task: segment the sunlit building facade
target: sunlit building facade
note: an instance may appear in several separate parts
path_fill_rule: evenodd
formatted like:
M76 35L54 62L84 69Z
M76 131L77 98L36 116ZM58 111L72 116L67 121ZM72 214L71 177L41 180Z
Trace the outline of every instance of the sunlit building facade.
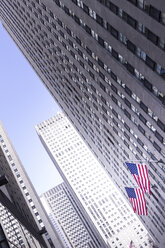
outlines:
M20 247L32 247L37 248L41 247L48 248L52 248L56 247L61 248L63 247L53 226L50 221L30 180L27 175L21 162L13 147L5 130L1 122L0 123L0 222L3 229L11 247L15 247L16 245ZM3 179L5 177L7 182Z
M70 119L81 135L100 161L120 190L125 194L122 184L133 184L131 175L124 165L124 161L134 160L149 161L165 160L165 89L164 85L165 77L165 4L163 0L95 0L91 1L85 0L16 0L2 0L0 4L0 17L4 26L44 83L50 92ZM148 166L152 189L152 196L146 196L149 215L147 219L142 217L141 220L161 247L165 248L165 218L164 214L165 208L165 164L150 162Z
M45 209L49 208L49 216L61 238L64 242L66 248L71 248L75 247L80 248L95 248L96 246L95 242L96 242L89 233L87 227L86 219L83 216L80 209L79 208L74 199L70 193L65 183L64 182L42 194L40 198L43 204L44 202L45 208Z
M60 113L55 117L49 119L36 126L37 132L44 146L62 177L72 196L81 211L89 226L89 233L90 229L94 233L96 241L94 248L109 247L113 248L118 247L124 248L129 246L132 239L137 248L149 246L149 237L146 230L142 225L134 213L121 194L114 185L105 171L92 153L64 114Z

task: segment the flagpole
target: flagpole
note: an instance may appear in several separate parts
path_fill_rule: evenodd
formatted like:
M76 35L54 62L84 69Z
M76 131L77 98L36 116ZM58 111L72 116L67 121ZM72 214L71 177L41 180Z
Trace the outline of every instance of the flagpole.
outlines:
M161 163L165 164L165 162L161 159L159 160L134 160L124 161L124 163L129 162L127 163L132 162L146 162L151 163L149 162L157 163Z

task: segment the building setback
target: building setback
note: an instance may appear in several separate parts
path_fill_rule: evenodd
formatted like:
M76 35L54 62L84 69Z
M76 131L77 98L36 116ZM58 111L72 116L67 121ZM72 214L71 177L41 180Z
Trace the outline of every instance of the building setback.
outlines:
M85 0L22 0L1 0L0 5L0 17L4 26L51 93L62 108L118 187L125 196L125 192L121 184L132 184L132 178L123 161L136 160L143 160L165 161L165 89L164 85L165 75L165 4L163 0L95 0L91 1ZM148 218L140 218L161 248L165 248L165 167L163 163L149 162L148 166L152 189L152 195L146 197L149 214Z
M73 247L82 248L95 248L95 242L96 242L89 233L87 227L86 219L83 216L81 211L77 205L74 199L70 193L65 183L64 182L42 194L40 198L44 206L44 202L46 206L47 207L49 208L49 216L56 229L65 243L65 247L68 248L75 248Z
M109 247L113 248L118 247L124 248L129 246L132 239L136 248L149 246L149 237L147 232L125 200L109 178L109 177L105 171L100 165L96 158L88 148L82 139L64 114L60 113L55 117L49 119L36 126L37 132L44 146L62 177L69 191L85 219L89 234L93 232L96 243L93 247L98 248Z
M7 134L4 129L2 123L0 122L0 186L1 184L0 191L0 221L3 229L9 241L9 246L14 247L13 245L22 245L21 247L49 247L54 248L52 247L63 248L62 243L58 240L58 236L46 213L34 188L15 151L9 139ZM7 178L7 183L3 185L1 182L4 182L3 177ZM24 227L20 226L23 225Z

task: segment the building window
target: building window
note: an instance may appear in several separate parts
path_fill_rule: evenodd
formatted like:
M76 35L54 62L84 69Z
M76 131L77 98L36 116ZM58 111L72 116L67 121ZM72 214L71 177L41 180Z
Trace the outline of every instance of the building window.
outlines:
M164 132L165 130L165 124L163 123L158 119L157 124Z
M145 135L145 130L139 125L138 124L138 128L140 132L144 135Z
M150 4L149 15L159 22L160 21L161 11L158 10L151 5Z
M92 56L92 51L87 47L86 46L86 50L89 55Z
M152 84L145 79L144 79L143 83L144 85L148 90L152 92L153 90Z
M117 95L117 89L112 83L111 88Z
M91 35L91 28L87 25L85 25L85 29L87 33Z
M118 53L113 49L112 48L112 53L111 53L114 58L118 60Z
M127 0L136 6L137 4L137 0Z
M117 81L117 77L111 70L111 76L114 81Z
M160 142L163 143L163 138L156 130L155 135Z
M130 127L125 123L124 122L124 126L130 133Z
M118 39L118 31L114 28L111 26L110 27L110 32L112 35L113 36L117 39Z
M145 113L148 113L148 107L142 102L140 102L140 106L142 110L143 109Z
M130 119L131 119L131 115L125 108L124 110L124 114Z
M146 61L145 61L148 66L153 70L155 69L155 63L150 57L146 56Z
M116 98L112 95L112 97L111 95L112 99L115 103L116 105L117 103L118 102Z
M110 2L109 7L109 8L113 13L118 14L118 7L114 4Z
M131 108L131 104L125 97L124 101L126 105L130 108Z
M131 17L132 16L127 15L127 23L132 26L132 27L136 29L137 21Z
M147 28L146 30L147 34L147 38L151 41L156 45L157 45L158 41L158 36L157 36L149 30Z
M93 69L93 64L88 58L88 63Z
M137 141L143 148L144 144L138 137Z
M98 42L103 48L104 46L104 41L99 35L98 37Z
M155 149L159 152L161 152L161 148L158 146L156 142L154 142L153 145Z
M134 67L127 62L127 69L130 73L134 75L135 73Z
M83 8L84 12L86 12L89 16L89 10L88 6L83 3Z
M104 70L104 64L98 57L98 63Z
M130 96L132 96L132 92L126 85L125 87L125 92Z
M96 15L96 22L100 24L102 27L103 25L103 18L101 17L97 14Z
M127 43L127 47L131 52L135 53L136 49L136 47L133 43L128 40Z

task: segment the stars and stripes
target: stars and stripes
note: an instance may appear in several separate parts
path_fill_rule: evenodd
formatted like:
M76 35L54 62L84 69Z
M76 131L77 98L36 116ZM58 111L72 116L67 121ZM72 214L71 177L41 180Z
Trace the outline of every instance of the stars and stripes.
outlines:
M150 184L147 168L147 166L142 164L137 164L137 165L134 163L130 163L126 162L126 164L131 173L134 177L138 185L146 194L147 191L150 195L151 193Z
M139 188L133 189L135 188L131 188L125 187L127 194L130 200L130 202L134 211L135 214L135 212L139 215L147 215L147 208L145 199L143 191Z

